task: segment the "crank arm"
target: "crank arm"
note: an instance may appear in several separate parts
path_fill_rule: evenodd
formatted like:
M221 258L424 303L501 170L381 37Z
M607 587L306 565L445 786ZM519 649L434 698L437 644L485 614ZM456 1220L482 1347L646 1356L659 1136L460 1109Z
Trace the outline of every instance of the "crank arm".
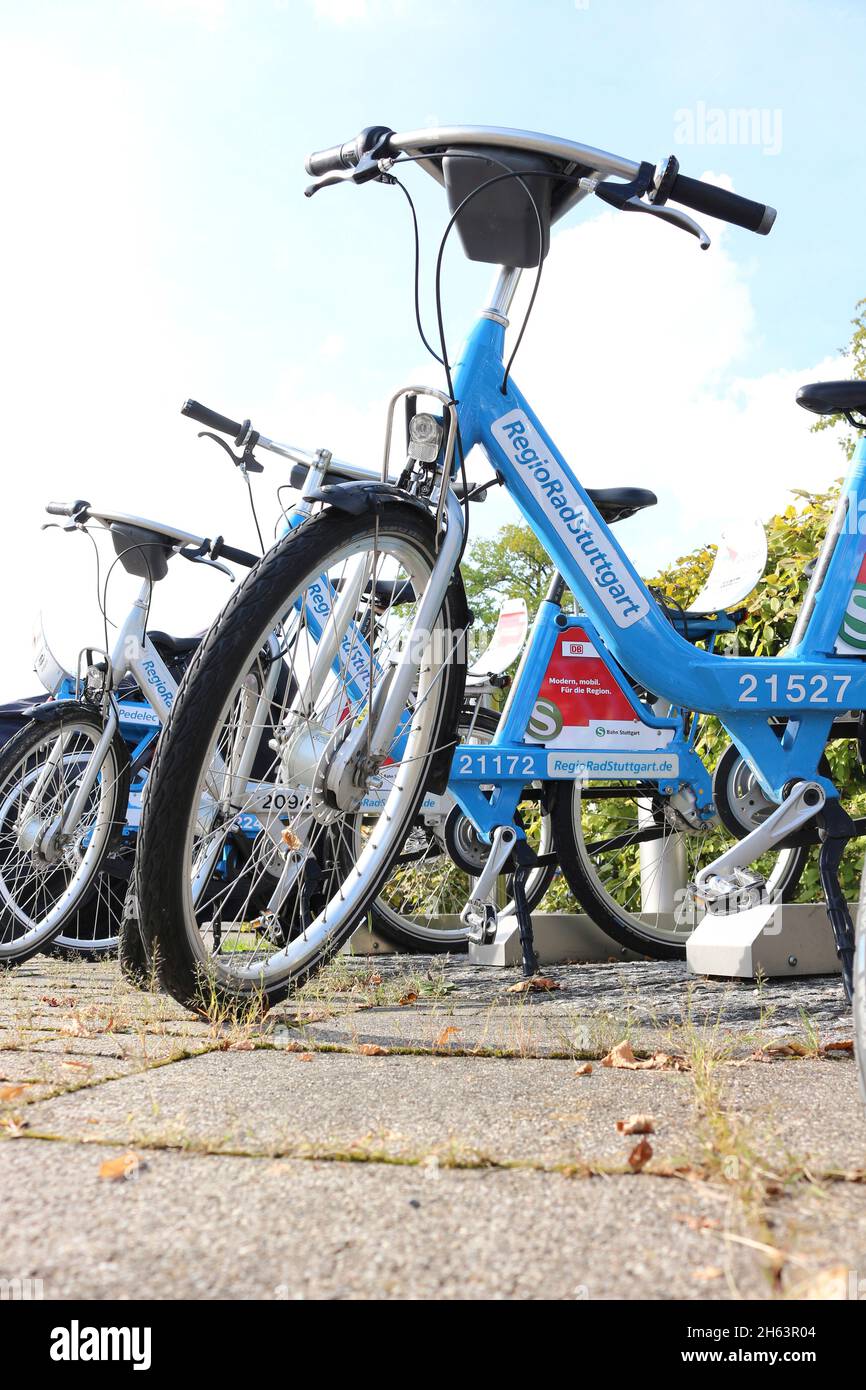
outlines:
M746 871L749 865L819 814L826 801L824 790L817 782L801 782L794 787L785 801L772 812L762 824L701 870L696 877L694 888L695 897L703 901L710 902L738 894L751 885Z
M497 913L494 898L498 877L503 872L516 844L517 836L513 826L500 826L495 830L490 854L479 878L476 882L474 891L461 912L461 922L467 927L470 938L480 944L489 943L495 934Z

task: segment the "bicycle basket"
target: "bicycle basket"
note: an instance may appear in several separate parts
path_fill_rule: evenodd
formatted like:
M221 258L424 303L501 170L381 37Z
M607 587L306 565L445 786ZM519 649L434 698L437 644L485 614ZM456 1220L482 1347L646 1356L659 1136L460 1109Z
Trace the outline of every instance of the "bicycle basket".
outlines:
M550 240L551 200L557 180L549 175L556 169L553 163L535 154L511 149L469 149L463 147L446 151L442 160L442 170L452 215L468 195L474 194L455 220L464 252L470 260L516 267L535 267L548 253ZM485 188L486 182L513 171L520 178L502 178ZM539 217L541 224L541 245L539 249Z

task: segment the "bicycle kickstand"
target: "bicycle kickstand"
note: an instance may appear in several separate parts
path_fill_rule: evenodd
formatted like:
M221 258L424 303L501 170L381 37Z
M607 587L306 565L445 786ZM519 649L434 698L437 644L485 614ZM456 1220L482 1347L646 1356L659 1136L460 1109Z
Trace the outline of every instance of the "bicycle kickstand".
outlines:
M821 844L819 859L819 872L826 900L828 916L834 932L837 954L841 963L843 984L848 1002L853 1000L853 963L855 943L854 929L847 903L840 885L838 871L848 841L856 832L855 823L836 799L827 801L818 819Z
M536 861L536 857L524 841L518 841L512 853L514 868L512 876L512 893L521 946L523 973L525 978L532 978L538 974L539 965L534 943L532 920L526 897L525 882L527 876Z

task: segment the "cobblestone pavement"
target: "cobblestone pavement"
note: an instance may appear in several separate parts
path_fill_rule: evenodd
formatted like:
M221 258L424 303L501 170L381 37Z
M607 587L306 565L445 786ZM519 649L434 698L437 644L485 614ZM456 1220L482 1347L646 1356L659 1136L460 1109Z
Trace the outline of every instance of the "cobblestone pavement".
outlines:
M520 993L518 972L477 969L456 957L338 958L304 993L261 1020L238 1023L193 1018L164 996L132 990L112 962L80 965L39 957L0 978L0 1196L5 1214L0 1279L41 1279L48 1298L128 1297L341 1298L748 1298L851 1297L866 1289L866 1131L850 1048L850 1024L837 978L735 983L690 978L681 965L642 962L554 967L555 991Z

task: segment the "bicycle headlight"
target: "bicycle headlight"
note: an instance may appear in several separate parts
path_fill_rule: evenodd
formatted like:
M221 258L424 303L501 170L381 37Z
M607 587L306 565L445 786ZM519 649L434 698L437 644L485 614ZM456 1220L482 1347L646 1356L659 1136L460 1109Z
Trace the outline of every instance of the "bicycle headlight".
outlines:
M413 416L409 424L409 455L420 463L434 463L439 455L443 433L442 425L431 413L418 413Z

